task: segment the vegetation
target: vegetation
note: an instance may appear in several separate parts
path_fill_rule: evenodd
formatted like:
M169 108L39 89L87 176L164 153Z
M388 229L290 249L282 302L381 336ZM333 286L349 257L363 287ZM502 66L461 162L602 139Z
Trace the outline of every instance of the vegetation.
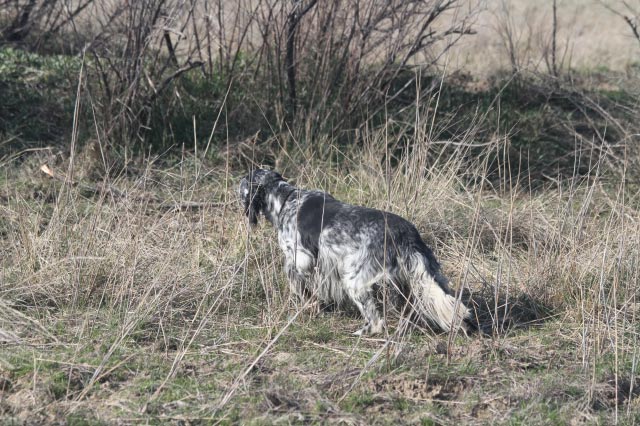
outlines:
M541 35L547 70L531 69L532 49L523 50L511 9L497 15L496 37L503 42L508 65L485 78L447 65L461 39L482 36L474 23L486 16L463 1L240 1L236 3L156 0L118 4L17 0L0 4L0 424L272 423L419 424L604 424L640 422L640 386L638 382L640 239L638 70L576 69L563 60L562 10L548 2L559 20ZM299 186L321 188L348 202L394 211L413 221L439 257L452 284L474 310L480 331L469 337L398 331L392 317L386 334L375 339L351 336L361 320L350 312L321 312L313 305L299 310L291 304L274 231L264 223L250 231L235 198L236 181L251 167L264 164L276 168ZM634 21L623 3L610 14L634 35Z

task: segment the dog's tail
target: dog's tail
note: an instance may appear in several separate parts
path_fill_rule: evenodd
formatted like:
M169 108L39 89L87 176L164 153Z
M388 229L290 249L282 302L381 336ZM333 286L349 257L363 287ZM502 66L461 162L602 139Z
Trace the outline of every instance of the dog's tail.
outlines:
M469 309L459 300L451 294L447 279L441 274L439 265L428 248L425 250L416 250L411 256L408 263L411 280L411 297L410 302L417 317L418 321L434 323L445 332L452 332L460 328L466 334L470 331L468 322L472 316Z

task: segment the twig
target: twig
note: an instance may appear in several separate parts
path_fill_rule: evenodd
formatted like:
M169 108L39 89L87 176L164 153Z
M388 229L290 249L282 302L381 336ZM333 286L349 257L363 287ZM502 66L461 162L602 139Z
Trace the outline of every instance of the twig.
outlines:
M262 351L247 368L242 374L238 376L227 393L223 397L216 406L216 411L220 410L232 397L240 385L257 364L269 351L282 335L296 319L302 311L303 312L310 305L311 299L309 299L289 320L273 339L268 342L268 343Z
M553 18L552 41L552 72L554 77L558 78L558 71L556 59L557 41L557 1L553 0Z
M149 104L170 85L170 83L184 73L189 71L195 68L200 67L204 65L204 63L200 61L196 61L189 64L183 66L177 70L171 75L162 82L157 90L155 90L149 100Z
M173 44L171 40L170 34L169 31L165 30L164 35L165 44L166 44L169 55L171 61L176 67L178 66L178 62Z
M69 184L89 193L96 194L109 193L115 198L119 198L131 200L140 201L156 204L158 208L164 208L172 210L195 209L205 208L209 207L214 208L221 208L233 204L232 202L204 202L186 201L171 203L160 199L152 195L142 196L140 195L136 196L132 195L113 186L105 183L101 185L94 185L73 181L60 174L55 172L44 163L40 168L41 171L53 179L65 184Z
M633 15L631 16L626 15L600 0L601 5L614 14L620 17L625 21L632 31L636 39L640 42L640 31L638 27L637 19L637 12L626 2L622 2L625 6Z
M314 7L318 0L313 0L301 11L297 10L301 7L299 0L295 0L293 9L289 15L288 20L289 21L286 48L286 55L285 60L286 64L287 78L289 86L289 95L291 106L292 117L295 117L296 113L296 69L295 64L295 38L297 26L303 17Z

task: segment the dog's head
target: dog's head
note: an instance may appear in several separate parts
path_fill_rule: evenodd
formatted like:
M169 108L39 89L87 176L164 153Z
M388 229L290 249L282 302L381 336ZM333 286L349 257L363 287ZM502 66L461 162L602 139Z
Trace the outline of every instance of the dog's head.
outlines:
M239 188L239 196L244 209L244 213L249 219L250 225L256 225L258 220L258 215L265 212L266 204L266 198L268 191L272 190L279 182L284 180L280 174L276 172L262 169L257 169L250 173L241 180Z

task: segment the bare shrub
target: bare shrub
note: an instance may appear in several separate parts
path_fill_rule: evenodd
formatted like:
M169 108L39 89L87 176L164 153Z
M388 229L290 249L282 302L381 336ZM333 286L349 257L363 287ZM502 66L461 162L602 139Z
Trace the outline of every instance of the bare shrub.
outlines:
M374 116L384 111L386 103L415 90L417 73L429 68L463 36L472 33L471 26L480 6L465 8L460 0L399 1L335 0L327 2L271 0L245 0L237 2L182 0L146 0L138 2L82 2L74 6L60 1L16 1L3 8L13 22L6 31L16 37L29 27L19 24L22 15L34 24L52 6L62 10L55 24L56 31L76 40L76 52L84 58L85 75L81 76L80 113L83 119L95 123L83 130L99 133L102 145L142 148L147 141L158 147L175 143L175 134L196 133L196 139L206 139L208 146L218 131L230 132L235 139L243 139L262 130L276 134L291 131L304 141L311 140L319 130L337 132L360 125L367 116ZM223 124L214 119L224 108L227 118Z
M414 67L425 69L431 65L465 34L470 34L472 20L477 9L461 13L457 20L447 20L446 16L462 6L459 1L394 1L381 3L357 0L353 1L335 0L328 2L294 2L291 7L271 8L268 16L277 16L286 31L267 31L274 27L272 22L258 21L265 42L275 46L274 59L285 57L284 72L277 68L272 71L268 80L276 82L280 99L294 117L299 109L302 118L309 118L320 128L338 128L366 106L367 114L375 115L381 100L394 99L405 90L414 90L414 80L410 77L402 87L392 88L398 75Z
M179 57L176 53L178 45L172 40L173 33L183 31L186 19L193 11L180 1L149 0L113 5L105 4L100 7L96 33L93 40L84 48L88 55L88 74L91 86L99 89L94 92L91 107L97 109L104 134L112 143L125 144L144 140L144 130L151 127L151 109L177 79L185 73L202 65L201 61L194 60L189 51Z
M619 1L621 2L616 2L618 7L610 6L612 5L602 2L601 4L616 15L623 19L628 26L636 40L640 43L640 10L636 7L634 7L626 1Z
M9 42L23 42L30 38L29 44L38 46L49 41L51 37L70 24L92 4L95 0L75 0L69 1L47 0L5 0L0 3L0 24L4 27L0 33L3 39Z
M542 3L520 4L506 0L502 0L493 12L495 16L494 29L500 41L501 48L508 60L511 72L514 76L522 72L545 72L549 75L558 78L562 69L570 67L568 55L571 46L567 35L565 39L560 38L557 2Z

